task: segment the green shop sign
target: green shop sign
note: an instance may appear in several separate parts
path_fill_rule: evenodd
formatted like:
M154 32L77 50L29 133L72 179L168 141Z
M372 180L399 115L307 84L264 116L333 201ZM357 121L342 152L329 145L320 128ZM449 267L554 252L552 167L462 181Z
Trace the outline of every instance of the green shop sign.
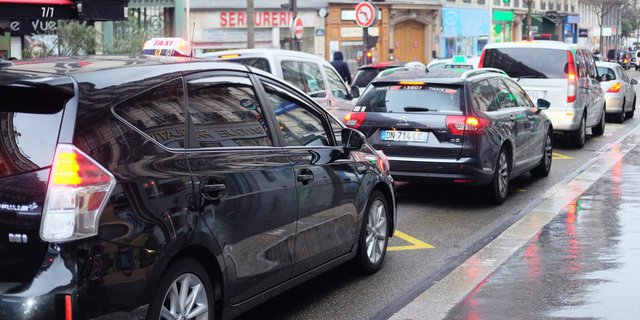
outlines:
M508 11L494 10L493 13L493 20L496 21L505 21L510 22L514 21L514 14L512 11Z

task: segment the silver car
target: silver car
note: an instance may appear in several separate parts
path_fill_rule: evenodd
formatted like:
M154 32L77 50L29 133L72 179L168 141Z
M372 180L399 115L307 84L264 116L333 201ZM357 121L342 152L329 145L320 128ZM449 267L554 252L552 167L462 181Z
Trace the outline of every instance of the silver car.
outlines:
M601 79L600 83L602 88L605 93L606 107L606 112L607 116L612 118L612 120L618 123L622 123L627 118L632 118L634 114L636 102L636 94L633 85L639 83L634 79L630 79L619 64L608 62L595 62Z

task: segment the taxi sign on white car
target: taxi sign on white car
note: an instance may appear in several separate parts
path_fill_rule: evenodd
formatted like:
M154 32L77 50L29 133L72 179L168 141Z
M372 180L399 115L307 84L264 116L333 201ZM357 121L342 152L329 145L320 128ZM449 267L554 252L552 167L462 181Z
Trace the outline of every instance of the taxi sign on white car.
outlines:
M163 38L153 38L145 42L142 52L145 55L164 56L191 57L191 46L189 42L181 38L173 37L165 37Z
M469 63L466 56L453 56L451 62L452 63L447 63L444 68L447 69L455 69L464 71L468 70L473 69L473 64Z

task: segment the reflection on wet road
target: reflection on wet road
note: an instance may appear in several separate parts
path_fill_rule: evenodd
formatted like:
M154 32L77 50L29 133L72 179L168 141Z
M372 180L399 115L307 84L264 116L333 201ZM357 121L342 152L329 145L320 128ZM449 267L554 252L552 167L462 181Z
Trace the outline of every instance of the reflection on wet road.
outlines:
M636 148L620 161L585 193L577 198L560 214L525 246L520 249L492 275L484 281L461 302L448 312L447 319L530 319L563 318L637 319L640 312L640 301L637 297L637 291L640 285L640 196L640 148Z

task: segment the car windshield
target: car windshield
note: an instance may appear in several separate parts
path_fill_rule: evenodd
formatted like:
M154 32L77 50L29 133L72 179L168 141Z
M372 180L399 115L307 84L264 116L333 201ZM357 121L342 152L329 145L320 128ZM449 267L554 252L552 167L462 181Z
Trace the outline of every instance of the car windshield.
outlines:
M362 111L371 112L394 113L413 112L443 112L451 111L460 112L460 107L461 87L457 86L438 85L415 82L403 84L401 83L376 83L366 91L357 104L357 105L366 108Z
M549 78L553 79L566 78L567 50L535 48L493 48L486 50L483 62L483 67L488 67L500 69L506 72L511 78Z
M358 87L366 87L382 70L383 69L373 68L365 68L363 69L359 69L356 74L354 79L353 84L354 85Z

